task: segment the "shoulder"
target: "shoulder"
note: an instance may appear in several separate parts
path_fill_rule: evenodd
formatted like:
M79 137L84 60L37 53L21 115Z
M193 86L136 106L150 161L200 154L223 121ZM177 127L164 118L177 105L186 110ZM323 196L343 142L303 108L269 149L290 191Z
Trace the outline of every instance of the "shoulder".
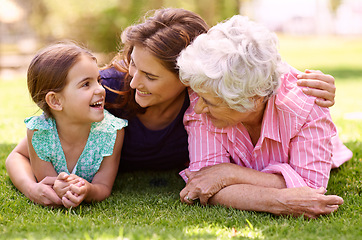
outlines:
M44 113L42 115L38 116L33 116L25 119L24 122L25 123L27 128L31 130L36 130L34 129L41 130L49 130L54 128L55 122L53 118L47 118Z
M309 96L303 93L302 88L297 85L297 75L301 72L291 67L288 72L282 75L281 79L281 83L279 88L275 97L275 104L277 108L282 111L294 114L300 116L307 117L309 113L315 106L315 97Z
M120 89L122 86L123 81L125 77L126 73L124 72L119 71L113 67L111 67L109 68L103 69L99 71L102 80L102 84L115 90L120 90Z
M127 126L128 125L128 121L127 120L116 117L110 113L106 110L104 110L104 119L100 122L98 122L93 124L93 131L100 132L115 132Z

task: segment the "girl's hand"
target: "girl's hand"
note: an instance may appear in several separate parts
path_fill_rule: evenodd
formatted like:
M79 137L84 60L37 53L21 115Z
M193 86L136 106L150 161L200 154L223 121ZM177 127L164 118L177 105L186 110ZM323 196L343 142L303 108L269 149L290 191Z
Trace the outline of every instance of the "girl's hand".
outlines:
M69 189L66 193L62 198L62 202L63 204L66 208L75 207L79 206L84 200L86 198L90 184L85 180L81 181L79 181L79 182L75 184L71 184Z
M61 172L57 177L54 183L53 189L57 194L60 197L58 198L62 198L65 195L68 190L69 192L70 186L71 184L75 184L82 180L83 179L73 174L69 175L67 173L63 172Z
M305 94L317 97L315 101L316 104L322 107L330 107L334 105L335 94L336 90L335 84L335 80L333 76L324 74L318 70L305 70L305 73L297 75L298 80L297 82L298 86L304 87L302 89Z

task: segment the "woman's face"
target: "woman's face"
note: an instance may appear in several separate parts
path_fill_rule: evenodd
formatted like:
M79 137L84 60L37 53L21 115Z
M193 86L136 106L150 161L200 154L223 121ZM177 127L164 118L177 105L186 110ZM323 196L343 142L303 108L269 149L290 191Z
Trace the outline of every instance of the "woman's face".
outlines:
M175 74L165 68L158 59L151 54L148 50L140 46L134 46L131 56L131 60L129 68L129 73L132 78L132 80L130 84L131 88L136 89L135 100L142 107L147 107L167 105L173 102L184 90L186 88Z
M231 126L237 125L239 123L248 124L252 124L259 120L259 111L265 110L263 105L261 109L259 105L255 111L240 112L230 108L222 99L218 97L213 94L207 93L198 93L199 98L193 110L198 114L206 114L210 119L215 127L221 128Z

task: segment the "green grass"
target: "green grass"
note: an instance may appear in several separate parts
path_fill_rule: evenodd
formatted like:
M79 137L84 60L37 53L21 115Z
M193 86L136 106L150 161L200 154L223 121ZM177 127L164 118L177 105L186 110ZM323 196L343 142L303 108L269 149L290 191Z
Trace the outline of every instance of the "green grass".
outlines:
M359 239L362 235L362 200L361 196L362 178L362 119L349 119L350 112L362 112L361 104L362 96L359 92L362 87L362 53L361 40L334 38L328 43L323 39L305 38L299 39L282 36L281 39L282 55L290 64L301 70L306 68L319 69L335 76L337 88L336 104L331 109L332 116L338 128L342 139L354 153L353 159L332 172L327 194L337 194L343 197L345 202L336 213L313 220L306 220L302 218L277 217L267 213L248 212L220 207L203 207L199 205L190 206L180 203L178 194L185 184L176 172L140 172L118 175L111 197L100 203L84 204L75 209L49 209L32 203L21 194L12 184L5 170L5 159L14 146L25 134L24 118L37 112L37 109L31 102L28 96L24 77L8 81L0 80L0 157L0 239L231 239Z

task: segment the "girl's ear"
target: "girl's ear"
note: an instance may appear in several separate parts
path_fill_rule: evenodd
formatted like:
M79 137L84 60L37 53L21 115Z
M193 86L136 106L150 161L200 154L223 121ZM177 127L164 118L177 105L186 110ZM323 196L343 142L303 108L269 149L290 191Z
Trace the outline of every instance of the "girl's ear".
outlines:
M51 109L57 111L61 111L62 109L62 104L59 93L58 93L51 91L46 94L45 99L46 102L50 108Z

